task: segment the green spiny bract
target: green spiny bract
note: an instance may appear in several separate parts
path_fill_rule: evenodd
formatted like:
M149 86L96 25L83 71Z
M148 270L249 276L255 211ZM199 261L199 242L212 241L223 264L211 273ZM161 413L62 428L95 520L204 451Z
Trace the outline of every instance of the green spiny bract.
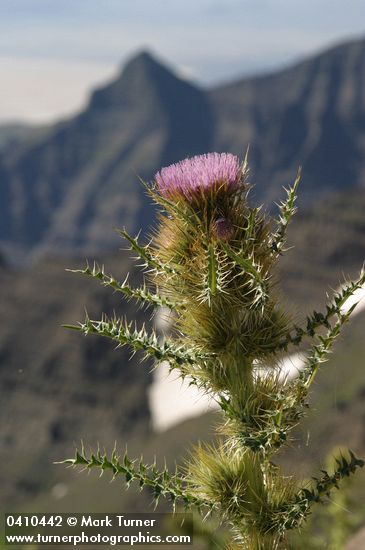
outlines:
M326 472L310 486L286 476L272 462L273 454L290 440L290 433L308 409L308 392L319 366L327 360L335 341L354 308L343 313L344 302L365 283L364 270L356 281L346 282L329 303L325 313L315 312L307 317L306 327L297 326L279 302L275 272L276 263L284 252L287 228L296 209L295 202L299 176L279 206L280 213L276 221L265 216L260 208L252 207L248 203L247 162L240 165L233 155L210 154L189 159L160 171L153 186L146 186L149 194L160 208L157 227L149 243L143 246L125 231L121 231L144 268L147 283L136 289L105 274L104 269L86 267L82 272L132 299L154 307L167 306L172 310L171 335L161 343L156 335L120 319L87 320L75 327L85 333L96 333L154 358L157 362L167 361L183 378L187 377L216 400L221 408L223 419L218 429L219 438L216 446L196 448L185 468L172 474L165 469L162 473L140 461L138 467L126 456L122 465L116 454L110 459L99 453L87 458L83 451L68 463L111 470L114 476L123 473L128 484L133 480L153 488L155 499L167 495L174 503L180 499L186 508L192 506L215 513L232 526L236 547L254 550L273 550L286 547L286 531L300 527L314 503L322 501L342 478L365 464L350 452L349 458L342 457L335 472L331 476ZM279 365L285 351L300 344L305 337L314 340L304 366L297 378L289 380L282 376Z

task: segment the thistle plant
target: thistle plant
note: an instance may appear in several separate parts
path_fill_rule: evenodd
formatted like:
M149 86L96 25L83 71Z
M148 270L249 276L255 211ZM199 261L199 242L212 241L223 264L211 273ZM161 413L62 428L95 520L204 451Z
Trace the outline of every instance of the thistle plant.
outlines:
M309 483L285 474L274 461L274 455L291 440L291 433L308 409L308 394L320 365L328 360L334 343L355 307L344 312L343 304L365 281L363 269L356 281L346 281L329 302L324 312L309 314L303 327L296 324L280 302L275 272L279 257L286 252L287 228L296 209L295 203L300 174L279 205L279 217L273 220L248 202L247 159L241 163L235 155L212 153L191 158L162 169L145 189L159 207L158 225L149 243L145 246L125 231L120 232L143 265L146 283L140 288L133 288L127 281L119 282L95 264L80 271L127 297L155 308L166 307L171 310L172 328L163 341L155 334L124 319L103 317L99 320L86 319L73 328L85 334L98 334L153 358L156 363L167 362L172 371L196 386L219 404L222 415L215 442L209 445L202 443L192 451L186 465L171 472L166 468L159 470L156 465L133 460L126 454L121 458L115 450L111 456L98 451L89 455L83 448L77 451L75 458L65 461L70 465L109 470L114 477L124 476L127 485L133 482L151 489L156 503L162 497L169 498L174 508L179 501L187 509L194 508L203 514L212 513L231 527L235 547L253 550L271 550L288 547L287 534L291 530L300 528L315 504L323 502L343 479L365 464L350 451L340 456L333 471L323 471ZM289 379L282 374L280 366L283 355L307 342L309 347L305 364L297 377Z

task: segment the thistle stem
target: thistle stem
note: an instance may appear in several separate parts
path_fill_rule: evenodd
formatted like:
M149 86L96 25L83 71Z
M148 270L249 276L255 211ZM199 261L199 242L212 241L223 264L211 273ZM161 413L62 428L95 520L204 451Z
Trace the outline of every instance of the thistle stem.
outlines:
M243 416L247 413L247 404L254 391L253 365L251 360L242 361L242 359L238 360L234 360L228 365L227 372L229 383L229 387L228 389L231 396L231 402L233 409Z

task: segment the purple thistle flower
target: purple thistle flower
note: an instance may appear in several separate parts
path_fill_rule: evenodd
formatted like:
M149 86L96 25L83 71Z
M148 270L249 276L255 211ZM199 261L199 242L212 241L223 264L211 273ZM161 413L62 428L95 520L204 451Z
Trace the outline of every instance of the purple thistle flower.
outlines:
M233 189L237 187L239 183L241 174L241 168L239 159L234 155L227 153L208 153L183 160L177 163L161 169L154 177L161 195L170 196L178 193L190 200L196 192L209 190L215 187L225 186L228 188Z

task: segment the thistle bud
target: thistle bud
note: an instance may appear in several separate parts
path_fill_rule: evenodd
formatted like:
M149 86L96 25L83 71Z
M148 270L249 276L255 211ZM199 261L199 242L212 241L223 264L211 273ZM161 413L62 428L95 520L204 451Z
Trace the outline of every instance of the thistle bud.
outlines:
M232 224L229 219L222 217L213 222L211 233L214 238L220 241L228 241L232 238L234 233L234 229Z

